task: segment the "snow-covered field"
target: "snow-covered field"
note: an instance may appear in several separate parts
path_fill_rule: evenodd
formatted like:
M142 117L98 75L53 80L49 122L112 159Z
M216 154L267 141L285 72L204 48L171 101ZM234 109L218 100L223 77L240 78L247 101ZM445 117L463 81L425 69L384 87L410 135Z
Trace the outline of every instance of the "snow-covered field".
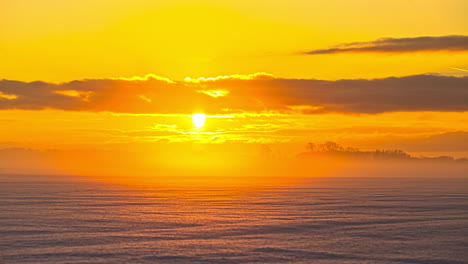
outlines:
M59 177L29 176L7 176L0 176L0 263L413 263L417 264L468 263L468 179L382 178L317 178L284 187L239 189L234 188L224 189L171 189L146 186L138 188L86 180L77 181Z

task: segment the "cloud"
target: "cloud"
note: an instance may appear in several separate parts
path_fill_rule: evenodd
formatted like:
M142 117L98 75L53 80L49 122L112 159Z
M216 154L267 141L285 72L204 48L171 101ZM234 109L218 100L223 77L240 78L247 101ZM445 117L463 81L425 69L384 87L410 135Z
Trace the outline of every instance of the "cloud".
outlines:
M341 44L337 46L326 49L318 49L305 52L302 54L312 55L346 53L399 53L422 52L433 52L437 51L454 52L468 52L468 36L456 35L451 36L447 36L429 37L429 36L410 38L384 38L368 42L358 42Z
M238 74L224 76L210 77L207 78L203 77L198 78L194 79L189 77L185 78L184 82L191 83L198 83L211 82L215 82L221 80L254 80L271 79L275 79L274 75L262 72L259 73L249 74L248 75Z
M226 96L229 92L230 91L222 90L198 90L197 92L206 94L207 95L217 98L216 97Z
M129 78L124 77L114 78L112 79L117 80L136 81L147 81L151 79L153 79L166 82L169 83L174 83L174 81L173 81L168 78L163 77L153 74L148 74L143 77L138 76L134 76Z
M168 82L163 79L149 78L144 80L100 79L89 79L58 84L41 82L25 82L5 80L0 81L0 109L24 109L29 110L56 109L77 111L152 114L190 114L196 111L202 111L208 114L250 113L263 113L267 112L312 114L333 112L346 113L377 113L401 111L452 111L459 112L468 111L468 77L461 77L430 75L417 75L405 77L394 77L368 80L364 79L331 81L308 79L252 78L213 78L205 82ZM221 95L212 91L223 91Z

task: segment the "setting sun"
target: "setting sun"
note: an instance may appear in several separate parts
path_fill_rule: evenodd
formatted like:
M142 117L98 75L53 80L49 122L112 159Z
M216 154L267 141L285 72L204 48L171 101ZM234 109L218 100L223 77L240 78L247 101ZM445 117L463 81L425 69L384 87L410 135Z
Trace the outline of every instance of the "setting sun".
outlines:
M204 126L206 119L206 115L204 114L193 114L192 116L192 120L193 124L196 128L200 128Z

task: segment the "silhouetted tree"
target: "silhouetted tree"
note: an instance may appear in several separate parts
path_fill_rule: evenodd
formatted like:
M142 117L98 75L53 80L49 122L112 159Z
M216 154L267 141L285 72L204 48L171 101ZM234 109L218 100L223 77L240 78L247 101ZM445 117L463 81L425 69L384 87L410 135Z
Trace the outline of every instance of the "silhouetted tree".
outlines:
M347 152L353 153L355 152L359 152L361 151L357 148L352 147L348 147L344 150Z
M316 151L316 144L312 143L308 143L308 146L307 146L310 151L312 152Z
M455 158L449 156L431 157L433 158L423 157L417 158L413 157L402 150L384 150L386 149L381 150L377 149L374 151L362 151L358 148L348 147L345 148L336 143L331 141L328 141L322 144L316 144L311 142L307 144L307 149L308 147L310 153L315 153L313 154L322 153L328 155L332 155L337 156L353 158L377 159L384 160L408 160L431 161L457 162L464 163L468 163L468 159L466 158L455 159Z

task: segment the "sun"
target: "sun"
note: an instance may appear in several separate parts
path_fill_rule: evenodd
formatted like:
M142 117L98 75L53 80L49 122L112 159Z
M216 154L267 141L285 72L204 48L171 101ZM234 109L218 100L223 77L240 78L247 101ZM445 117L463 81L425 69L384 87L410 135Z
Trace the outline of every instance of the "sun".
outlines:
M193 124L196 128L200 128L204 126L206 120L206 116L207 115L198 113L196 114L192 114L192 120Z

